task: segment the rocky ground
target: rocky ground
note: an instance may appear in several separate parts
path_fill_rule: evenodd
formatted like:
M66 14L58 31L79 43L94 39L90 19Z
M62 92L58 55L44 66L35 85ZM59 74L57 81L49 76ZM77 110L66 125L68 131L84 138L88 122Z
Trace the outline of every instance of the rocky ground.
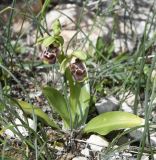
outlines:
M114 56L124 52L127 52L132 55L137 49L137 45L140 43L146 24L148 29L152 23L152 26L149 32L149 37L152 37L155 32L155 20L151 22L154 11L155 13L156 4L151 0L145 1L147 0L124 0L112 3L112 1L105 0L100 2L91 0L88 4L81 1L77 4L73 3L58 4L56 3L47 13L45 17L47 24L47 29L51 31L51 26L55 19L59 18L62 26L62 33L61 33L65 40L65 46L64 50L66 50L68 54L72 50L77 48L85 50L86 52L90 52L90 45L94 48L98 37L103 37L106 43L114 42ZM113 148L113 152L107 147L117 133L109 135L104 138L93 134L93 135L79 139L73 139L74 143L78 146L74 152L75 153L66 153L65 149L61 147L57 149L57 153L58 159L89 160L95 159L120 160L135 160L138 150L139 142L144 129L140 128L121 137ZM58 83L59 75L54 75L55 71L46 70L37 64L32 68L27 65L22 65L27 72L23 73L17 71L13 74L20 80L30 97L33 104L36 104L43 109L44 112L50 112L47 103L44 99L39 86L49 83ZM44 48L34 46L36 37L36 31L32 22L33 21L25 20L23 24L21 17L16 21L15 21L12 28L14 36L22 32L25 36L21 41L22 48L27 48L23 51L26 54L18 55L19 59L23 59L27 63L34 59L34 47L38 52L36 52L35 59L39 60L38 63L41 63L40 56ZM133 112L133 108L135 97L134 93L128 92L127 93L116 96L100 97L99 101L95 104L96 110L96 114L102 114L100 113L121 109L126 112ZM18 98L24 97L24 93L21 91L19 86L13 82L12 91L12 96ZM156 159L156 153L155 149L156 145L156 135L154 131L150 136L151 143L154 148L154 159ZM148 147L141 160L147 160L151 158L149 154ZM155 105L150 119L153 123L156 122ZM144 116L143 110L144 106L140 103L139 110L140 116ZM131 146L128 144L120 148L121 145L132 140L136 140ZM5 134L15 139L17 138L8 130ZM26 134L24 129L23 134ZM22 53L22 50L18 51ZM35 72L35 75L31 72ZM35 86L33 82L36 82ZM148 142L145 143L148 146Z

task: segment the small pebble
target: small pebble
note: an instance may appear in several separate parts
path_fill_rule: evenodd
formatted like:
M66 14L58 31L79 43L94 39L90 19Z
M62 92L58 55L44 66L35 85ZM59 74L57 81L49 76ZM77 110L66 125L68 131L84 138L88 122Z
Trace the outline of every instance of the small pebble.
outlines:
M89 160L85 157L84 157L78 156L80 157L75 157L71 160Z
M87 138L87 142L91 149L91 150L96 151L102 151L103 148L108 147L109 143L103 138L99 136L95 135L91 135L89 138L88 140Z

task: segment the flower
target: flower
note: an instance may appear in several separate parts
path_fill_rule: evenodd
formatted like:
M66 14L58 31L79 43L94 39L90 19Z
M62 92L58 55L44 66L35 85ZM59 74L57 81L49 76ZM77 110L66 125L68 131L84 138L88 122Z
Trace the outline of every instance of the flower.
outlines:
M70 63L69 67L71 72L73 76L76 81L83 81L86 76L87 75L85 66L80 59L77 58L77 60L76 58L74 63Z
M48 47L49 48L45 50L42 55L42 58L46 63L51 64L55 64L56 62L57 56L58 56L60 51L59 48L54 46L55 45L51 45Z

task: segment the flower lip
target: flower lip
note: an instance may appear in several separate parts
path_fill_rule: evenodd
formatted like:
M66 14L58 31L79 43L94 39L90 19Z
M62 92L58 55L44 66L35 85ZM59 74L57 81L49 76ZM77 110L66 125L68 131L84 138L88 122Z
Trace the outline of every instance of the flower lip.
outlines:
M75 62L70 64L69 67L71 72L73 76L76 81L82 81L86 76L86 70L85 66L80 59L76 58L78 59L75 59Z
M56 61L56 54L54 53L49 52L46 50L45 50L42 56L42 57L44 61L49 63L50 64L54 64Z
M48 48L47 50L52 53L53 53L57 54L55 55L58 56L60 51L58 46L56 46L53 44L51 44Z
M55 45L51 45L43 52L42 57L42 59L46 62L50 64L55 64L56 62L57 56L58 56L60 51L59 48L54 46Z

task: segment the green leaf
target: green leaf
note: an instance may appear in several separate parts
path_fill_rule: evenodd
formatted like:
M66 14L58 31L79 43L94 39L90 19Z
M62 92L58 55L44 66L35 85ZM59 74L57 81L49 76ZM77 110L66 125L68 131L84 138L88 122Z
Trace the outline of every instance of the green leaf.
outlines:
M32 115L34 111L34 114L40 118L50 126L54 128L59 128L52 119L49 118L47 114L43 112L40 108L30 104L24 101L21 101L17 100L18 103L24 112L30 115Z
M124 129L127 128L131 128L137 126L142 125L143 121L143 119L133 114L125 112L117 111L113 111L115 112L109 112L101 114L98 116L92 119L86 126L84 130L85 133L93 132L97 133L101 135L105 135L114 130Z
M57 20L59 19L55 20L52 26L52 27L54 34L55 35L59 35L61 32L61 25L59 20Z
M51 105L56 111L60 116L65 123L69 126L70 126L70 118L69 113L67 108L67 104L65 99L63 95L58 91L55 89L51 87L47 87L49 86L43 88L43 92L45 96Z
M75 57L78 58L83 61L87 59L87 56L85 52L81 51L77 50L79 51L75 51L70 55Z
M0 103L0 112L4 110L5 106L3 103Z
M69 86L73 88L70 89L70 105L72 109L72 112L74 116L74 128L80 127L81 126L85 124L88 114L90 98L90 96L89 83L85 82L87 83L77 83L74 85Z
M63 45L64 44L64 40L62 36L55 35L54 37L56 42L59 44Z
M123 53L118 55L114 58L113 59L115 63L118 63L123 62L127 60L129 59L127 58L130 58L127 54Z
M106 47L105 43L103 39L103 37L98 37L96 44L96 53L98 58L100 58L103 53L103 52Z
M111 56L113 54L115 47L114 43L111 43L108 47L108 55Z
M64 74L66 69L69 65L69 59L65 58L62 62L60 66L60 71L63 75Z
M45 38L46 37L39 37L37 40L36 44L41 44Z
M46 47L47 47L52 44L55 40L55 38L51 36L48 37L44 39L42 44Z
M45 0L41 11L40 12L41 16L44 17L48 8L49 4L50 4L51 0Z

